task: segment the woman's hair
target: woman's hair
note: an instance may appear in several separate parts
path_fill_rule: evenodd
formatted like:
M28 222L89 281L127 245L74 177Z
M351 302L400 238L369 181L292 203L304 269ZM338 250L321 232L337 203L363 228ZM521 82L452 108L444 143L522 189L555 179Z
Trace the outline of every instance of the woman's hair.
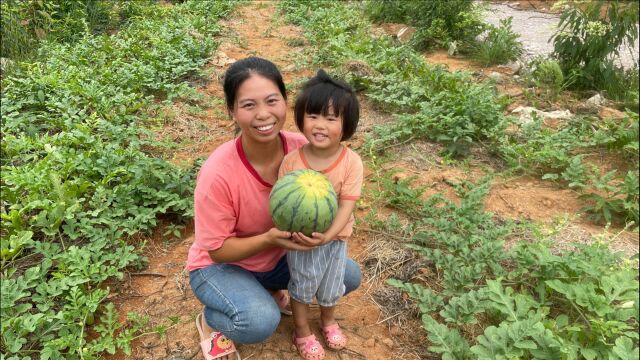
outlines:
M248 57L233 63L227 70L224 75L224 82L223 86L225 95L226 104L229 111L233 110L235 103L238 88L242 85L242 83L254 74L257 74L265 78L270 80L276 84L285 100L287 99L286 90L282 76L275 64L265 59L257 57Z
M333 110L335 116L342 118L342 141L350 139L355 132L359 119L359 105L355 92L350 86L343 82L338 80L333 79L322 69L317 72L316 76L310 79L304 86L302 92L296 100L294 112L296 125L300 131L304 131L304 114L321 114L323 117L328 115L330 108Z

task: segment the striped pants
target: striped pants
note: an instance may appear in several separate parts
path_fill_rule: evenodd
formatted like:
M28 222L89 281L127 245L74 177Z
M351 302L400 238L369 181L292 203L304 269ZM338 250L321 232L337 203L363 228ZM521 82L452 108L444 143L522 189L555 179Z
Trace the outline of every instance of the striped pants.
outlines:
M290 296L295 300L304 304L311 304L315 295L319 305L325 307L335 306L339 298L343 296L345 291L344 279L346 256L346 242L341 240L335 240L308 251L290 251L286 254L291 276L288 286Z

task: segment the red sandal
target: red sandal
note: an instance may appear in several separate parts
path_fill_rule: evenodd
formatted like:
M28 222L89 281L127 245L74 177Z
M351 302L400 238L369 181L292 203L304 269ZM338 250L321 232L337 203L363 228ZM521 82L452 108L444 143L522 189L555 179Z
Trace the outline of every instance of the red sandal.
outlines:
M321 344L316 340L315 335L312 334L306 337L300 338L296 337L295 331L293 337L293 342L299 354L303 359L308 360L321 360L325 358L325 353L323 348Z

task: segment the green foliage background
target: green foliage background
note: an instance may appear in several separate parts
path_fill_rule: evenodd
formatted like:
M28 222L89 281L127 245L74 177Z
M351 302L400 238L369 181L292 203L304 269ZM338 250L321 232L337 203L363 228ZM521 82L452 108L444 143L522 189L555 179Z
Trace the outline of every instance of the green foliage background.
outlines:
M195 169L181 169L149 153L148 149L160 147L144 128L155 102L190 96L194 91L182 80L197 72L217 45L212 38L219 30L217 20L231 12L234 2L189 1L179 5L169 6L148 2L75 1L71 2L26 2L3 2L1 6L12 14L33 15L33 30L45 28L50 39L38 39L38 53L32 62L21 62L2 80L1 217L2 300L1 305L2 334L0 346L5 359L94 358L102 352L114 353L118 347L128 353L130 342L143 325L144 320L130 314L130 327L123 329L111 304L103 305L110 290L102 285L109 278L121 278L124 268L144 264L135 235L151 231L158 223L158 218L180 222L192 216L192 194ZM89 342L85 337L90 327L100 335ZM115 23L122 25L117 33L107 34ZM96 316L100 316L100 326L92 326ZM34 40L29 38L28 46L35 46Z

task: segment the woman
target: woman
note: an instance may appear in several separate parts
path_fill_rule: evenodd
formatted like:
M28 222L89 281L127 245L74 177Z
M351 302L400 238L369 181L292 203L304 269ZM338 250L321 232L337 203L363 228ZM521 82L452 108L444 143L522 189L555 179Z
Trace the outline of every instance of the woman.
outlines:
M287 109L286 89L276 65L264 59L251 57L235 62L226 72L224 78L224 91L228 111L240 132L239 137L218 147L203 165L198 176L195 192L195 240L188 254L187 269L190 273L190 285L197 298L205 305L204 312L196 320L201 336L205 358L235 359L237 354L230 340L240 343L257 343L265 340L274 332L280 320L281 312L288 313L288 297L282 290L287 288L290 276L285 254L286 250L310 250L312 245L292 242L290 233L274 228L268 209L268 197L284 155L308 142L302 135L281 130L285 122ZM360 285L360 271L353 259L347 259L344 281L347 294Z

